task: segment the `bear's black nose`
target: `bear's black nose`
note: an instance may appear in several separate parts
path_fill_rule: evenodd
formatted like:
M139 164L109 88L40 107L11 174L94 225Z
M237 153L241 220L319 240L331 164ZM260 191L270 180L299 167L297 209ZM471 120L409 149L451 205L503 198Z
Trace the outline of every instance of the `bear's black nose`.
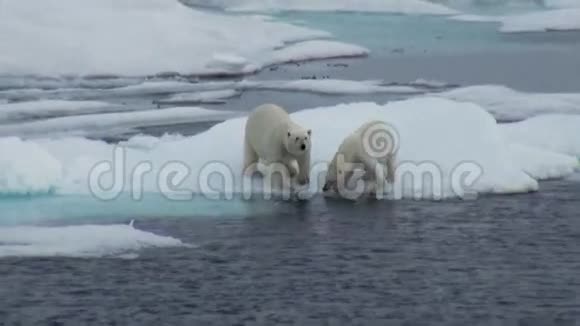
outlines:
M306 145L304 144L301 145L301 150L305 151L304 150L306 149Z

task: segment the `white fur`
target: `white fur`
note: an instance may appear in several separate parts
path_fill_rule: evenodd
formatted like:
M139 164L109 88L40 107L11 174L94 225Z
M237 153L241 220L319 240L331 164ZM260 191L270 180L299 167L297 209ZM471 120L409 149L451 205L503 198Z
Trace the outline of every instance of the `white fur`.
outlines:
M373 120L365 123L345 138L339 147L329 166L324 187L325 191L331 190L336 191L340 191L339 186L351 187L352 183L352 178L357 170L361 170L365 173L363 177L365 181L366 191L373 193L376 191L377 182L382 180L377 180L377 173L381 173L384 178L391 184L394 184L395 171L396 151L377 158L370 155L365 151L362 138L365 130L374 124L381 122ZM374 183L368 182L373 180Z
M293 122L287 112L282 108L273 104L266 104L256 107L248 118L246 124L245 130L244 153L244 173L250 172L249 168L259 163L260 159L266 165L273 163L282 164L287 170L291 178L295 177L298 184L303 185L309 183L311 142L310 138L311 134L311 130L305 128Z

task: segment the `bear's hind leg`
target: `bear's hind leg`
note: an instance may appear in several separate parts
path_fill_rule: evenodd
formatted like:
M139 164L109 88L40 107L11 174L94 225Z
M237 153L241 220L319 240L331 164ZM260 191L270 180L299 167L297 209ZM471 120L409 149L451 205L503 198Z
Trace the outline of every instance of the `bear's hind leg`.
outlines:
M252 174L253 172L257 167L255 166L258 162L259 158L257 154L247 140L245 140L244 143L244 154L243 173L246 174ZM253 169L249 170L252 166Z

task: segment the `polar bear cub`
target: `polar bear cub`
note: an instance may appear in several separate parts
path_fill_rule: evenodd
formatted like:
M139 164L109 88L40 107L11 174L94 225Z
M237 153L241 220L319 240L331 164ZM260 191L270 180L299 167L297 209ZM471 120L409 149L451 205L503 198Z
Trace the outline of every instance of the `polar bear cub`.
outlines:
M301 126L292 121L288 113L282 108L273 104L263 104L254 109L248 118L245 126L244 157L243 169L245 174L249 173L249 169L260 161L266 165L273 163L282 164L288 171L290 178L295 179L301 186L309 183L310 168L311 138L312 131Z
M372 194L376 194L377 181L383 183L385 178L392 185L395 179L395 168L398 145L398 135L395 130L383 121L375 120L371 120L362 125L343 140L328 167L325 183L323 187L323 192L338 191L342 195L351 190L346 188L357 170L362 170L364 173L363 180L365 180L365 192ZM378 175L384 180L378 180ZM357 196L363 193L359 190Z

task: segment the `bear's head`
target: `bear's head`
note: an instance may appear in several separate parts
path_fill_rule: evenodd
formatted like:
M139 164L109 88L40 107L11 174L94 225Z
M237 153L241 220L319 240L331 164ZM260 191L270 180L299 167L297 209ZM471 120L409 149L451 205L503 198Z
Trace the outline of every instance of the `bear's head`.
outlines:
M311 135L312 133L310 129L303 129L289 128L286 133L284 140L284 144L288 153L289 153L295 156L302 156L310 151L311 147Z

